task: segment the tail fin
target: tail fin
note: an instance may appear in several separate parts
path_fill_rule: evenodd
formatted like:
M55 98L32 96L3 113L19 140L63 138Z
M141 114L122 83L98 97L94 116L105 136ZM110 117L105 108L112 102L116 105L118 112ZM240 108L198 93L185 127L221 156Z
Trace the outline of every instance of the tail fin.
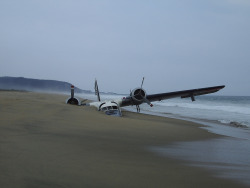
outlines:
M95 80L95 95L97 95L97 98L99 102L100 100L100 96L98 87L97 80Z

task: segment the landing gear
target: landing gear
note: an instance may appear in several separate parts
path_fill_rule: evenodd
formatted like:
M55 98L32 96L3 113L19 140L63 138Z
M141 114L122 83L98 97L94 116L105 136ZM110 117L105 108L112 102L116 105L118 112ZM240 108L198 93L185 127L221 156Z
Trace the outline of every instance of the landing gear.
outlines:
M136 105L137 111L137 113L140 113L140 106L138 105Z

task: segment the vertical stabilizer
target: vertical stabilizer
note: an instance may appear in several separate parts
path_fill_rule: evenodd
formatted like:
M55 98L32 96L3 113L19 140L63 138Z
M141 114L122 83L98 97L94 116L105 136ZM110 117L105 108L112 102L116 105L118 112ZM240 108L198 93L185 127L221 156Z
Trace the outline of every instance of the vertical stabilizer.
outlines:
M100 96L98 87L97 80L95 80L95 95L97 95L97 98L99 102L100 100Z

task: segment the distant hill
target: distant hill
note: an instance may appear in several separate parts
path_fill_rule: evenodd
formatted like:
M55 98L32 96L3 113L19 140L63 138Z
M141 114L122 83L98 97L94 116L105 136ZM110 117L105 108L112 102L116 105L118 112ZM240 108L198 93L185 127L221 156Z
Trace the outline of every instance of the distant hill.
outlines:
M33 91L52 92L70 92L70 89L72 84L67 82L52 80L45 80L33 79L21 77L0 77L0 89L9 90L18 90ZM91 91L83 90L76 87L75 88L75 92L78 93L91 93Z

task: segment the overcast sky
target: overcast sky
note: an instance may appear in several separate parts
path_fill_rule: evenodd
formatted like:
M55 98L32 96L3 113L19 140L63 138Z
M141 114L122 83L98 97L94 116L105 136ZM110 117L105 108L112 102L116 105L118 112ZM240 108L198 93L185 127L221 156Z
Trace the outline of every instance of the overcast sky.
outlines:
M144 88L149 94L220 85L226 85L226 88L220 91L220 95L245 95L250 96L250 0L244 0L100 0L0 0L0 76L19 76L31 78L57 80L70 82L83 89L93 90L95 77L97 80L101 91L111 91L119 93L129 93L130 89L140 86L142 78L145 75Z

